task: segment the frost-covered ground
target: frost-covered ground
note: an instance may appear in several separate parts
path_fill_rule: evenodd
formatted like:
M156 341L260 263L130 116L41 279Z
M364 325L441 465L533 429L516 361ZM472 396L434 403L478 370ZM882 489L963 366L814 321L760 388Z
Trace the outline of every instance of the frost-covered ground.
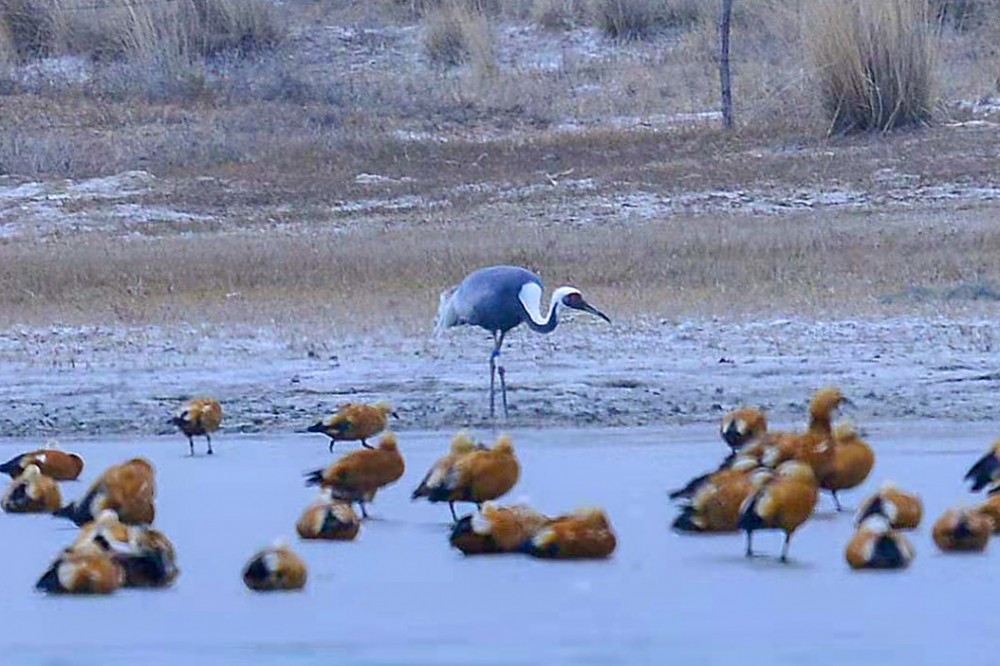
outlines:
M828 497L793 540L790 565L782 566L769 557L746 561L741 536L683 537L668 531L673 514L664 492L714 462L724 448L709 425L639 429L533 429L513 431L524 474L512 495L552 514L588 504L606 507L619 536L619 548L610 561L583 563L540 562L518 556L466 558L447 546L447 507L409 502L409 493L445 446L450 433L401 431L401 447L408 463L405 477L380 495L355 544L292 544L308 562L311 577L304 593L256 595L243 589L239 573L249 554L279 536L293 537L293 522L314 494L301 484L301 473L330 460L322 439L306 435L220 435L215 457L186 458L186 443L177 436L64 440L65 446L87 457L83 482L63 485L66 496L75 497L104 466L134 455L148 456L157 466L159 487L158 526L176 542L182 573L173 589L157 592L123 591L105 599L46 598L31 589L53 555L74 536L70 526L53 518L0 515L0 537L5 545L0 576L0 650L4 663L32 664L205 663L264 664L732 664L993 664L992 647L1000 625L989 584L997 555L941 556L930 542L929 523L948 506L973 500L961 485L961 474L996 434L991 423L862 421L879 459L865 492L888 477L923 494L926 524L911 535L918 554L910 570L899 573L851 573L843 562L843 548L852 530L850 515L832 515ZM780 535L759 536L755 545L766 554L779 552ZM4 459L26 447L24 440L3 440L0 449ZM846 504L854 507L863 493L847 493Z
M776 422L803 423L808 396L821 385L838 384L857 404L854 418L941 418L976 420L995 419L1000 323L986 319L910 318L829 321L775 320L750 323L715 321L656 321L607 324L580 317L547 336L516 329L505 346L511 413L508 426L629 426L713 422L726 410L747 402L765 406ZM344 401L389 399L396 405L402 428L455 429L468 425L488 425L489 335L478 329L453 329L440 338L410 337L391 334L359 336L208 326L204 327L84 327L12 328L0 335L0 436L45 438L79 434L150 434L168 432L166 420L183 398L204 392L219 397L225 408L224 432L294 431L306 427Z

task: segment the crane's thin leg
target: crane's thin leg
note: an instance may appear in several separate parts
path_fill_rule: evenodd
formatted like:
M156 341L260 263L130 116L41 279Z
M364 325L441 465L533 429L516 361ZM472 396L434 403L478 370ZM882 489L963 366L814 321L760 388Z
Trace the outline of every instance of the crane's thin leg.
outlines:
M329 452L332 453L336 441L335 439L331 437L330 439L329 446Z
M791 533L786 533L785 541L784 542L780 559L781 563L787 563L787 556Z
M500 346L502 343L502 336L499 331L494 332L495 345L490 357L490 417L495 418L495 380L497 361L500 351Z
M505 418L509 416L508 409L508 405L506 391L506 384L505 380L506 372L502 363L498 363L498 372L500 380L502 400L503 409ZM501 348L505 337L505 333L501 331L496 348L496 353L498 360L501 352Z
M752 531L746 531L747 538L746 557L753 557L752 540Z
M194 450L193 440L193 436L188 436L189 442L189 449L190 451L189 456L192 457L195 455Z
M456 512L455 513L454 503L453 501L449 501L449 506L453 520L456 524L458 522L458 518Z
M206 434L207 444L208 448L207 453L209 455L213 455L213 451L211 441L210 435Z
M361 510L363 519L368 519L368 515L365 506L365 502L363 501L359 501L359 506Z
M832 491L832 495L835 505L837 513L838 512L844 511L839 501L839 499L836 491Z

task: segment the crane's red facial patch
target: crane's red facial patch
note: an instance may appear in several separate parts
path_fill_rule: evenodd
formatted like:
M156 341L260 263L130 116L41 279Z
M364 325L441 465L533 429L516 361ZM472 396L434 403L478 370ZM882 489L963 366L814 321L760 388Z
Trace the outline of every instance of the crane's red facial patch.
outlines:
M566 295L562 300L564 305L568 307L579 309L585 304L581 294L575 292Z

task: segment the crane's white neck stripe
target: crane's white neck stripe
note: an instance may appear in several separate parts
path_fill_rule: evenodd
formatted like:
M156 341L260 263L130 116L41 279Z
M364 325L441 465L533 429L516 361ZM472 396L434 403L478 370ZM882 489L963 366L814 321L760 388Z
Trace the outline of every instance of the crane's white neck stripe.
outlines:
M540 286L533 282L528 282L523 285L519 291L518 297L527 314L536 325L545 325L548 321L549 317L543 318L540 310L541 304L542 290Z

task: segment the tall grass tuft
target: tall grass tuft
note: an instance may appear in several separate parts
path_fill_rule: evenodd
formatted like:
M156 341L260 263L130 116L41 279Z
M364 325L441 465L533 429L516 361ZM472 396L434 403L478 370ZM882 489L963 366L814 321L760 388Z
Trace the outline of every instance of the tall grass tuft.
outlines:
M949 25L961 30L968 29L980 26L999 14L995 0L930 0L930 5L934 18L941 23Z
M15 44L10 31L5 23L0 22L0 67L13 64L17 58L17 52Z
M592 0L590 11L596 26L607 36L613 39L627 41L647 39L661 29L674 27L689 28L696 24L706 15L714 12L713 3L707 3L702 0Z
M21 59L58 54L74 54L97 60L143 60L186 57L207 56L222 52L235 52L243 54L277 45L284 38L285 28L275 4L269 0L173 0L169 2L153 2L149 0L106 0L96 3L91 0L0 0L0 19Z
M907 126L923 125L931 121L934 99L936 52L935 34L926 0L818 0L813 3L810 23L815 34L807 41L811 48L822 106L828 118L831 134L875 130L884 132Z
M587 0L534 0L531 9L531 19L547 30L564 30L569 29L585 23L588 13Z
M658 27L660 4L654 0L594 0L592 8L593 17L597 25L605 35L611 38L621 40L636 40L648 38Z
M466 3L460 2L448 2L428 13L425 18L423 43L425 52L430 62L444 68L453 67L469 63L483 71L493 71L496 66L497 55L489 23L484 13Z

